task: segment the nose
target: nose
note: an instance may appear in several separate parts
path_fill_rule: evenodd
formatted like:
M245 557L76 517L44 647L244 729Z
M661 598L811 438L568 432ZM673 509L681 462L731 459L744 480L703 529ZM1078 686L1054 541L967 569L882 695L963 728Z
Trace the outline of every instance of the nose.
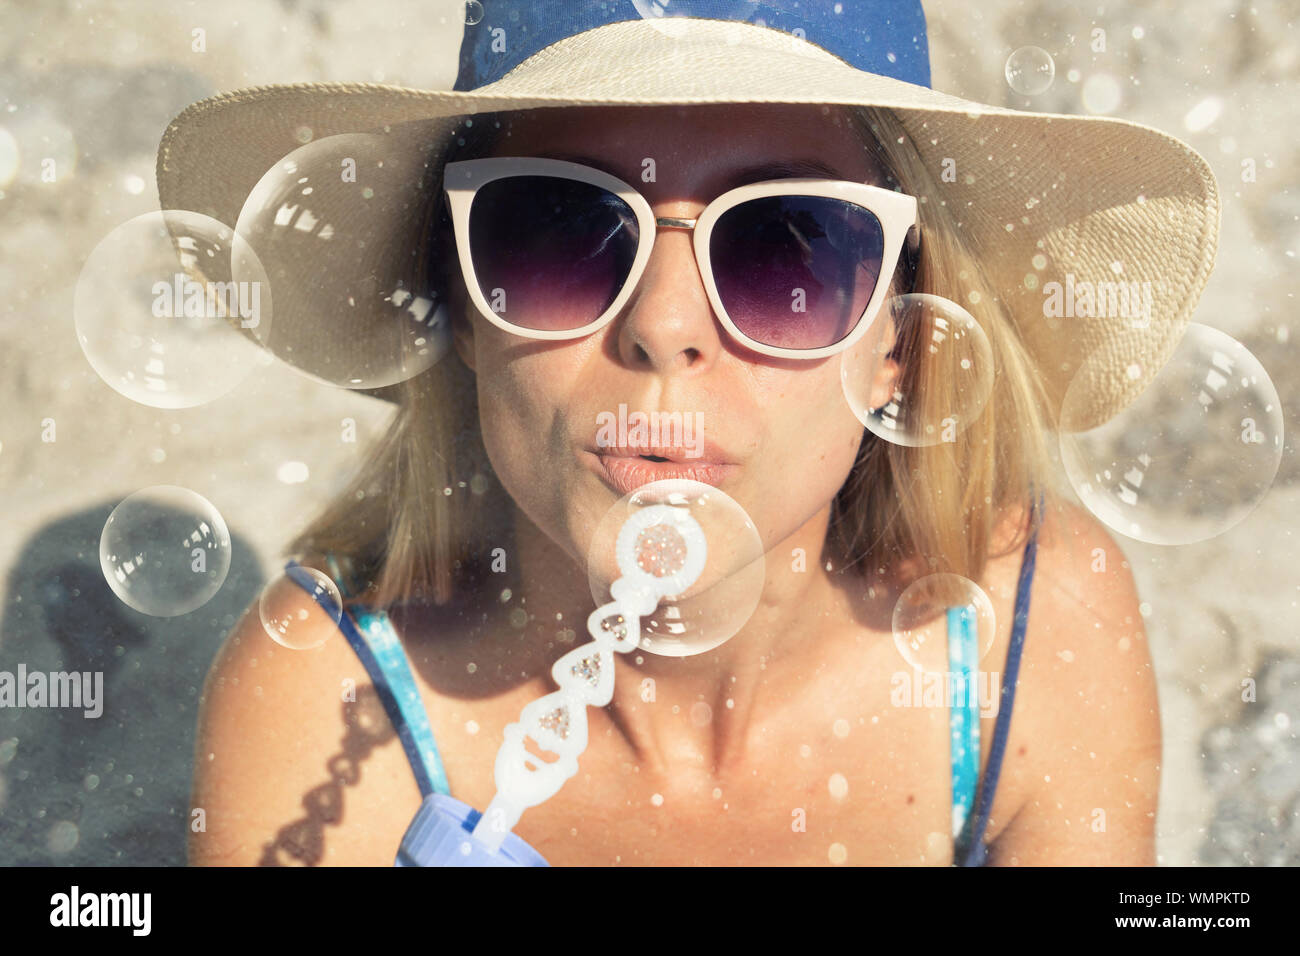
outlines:
M663 218L660 223L652 251L644 272L625 309L617 335L617 348L621 359L627 366L661 373L702 372L713 365L721 349L719 332L693 250L693 230L677 224L693 221Z

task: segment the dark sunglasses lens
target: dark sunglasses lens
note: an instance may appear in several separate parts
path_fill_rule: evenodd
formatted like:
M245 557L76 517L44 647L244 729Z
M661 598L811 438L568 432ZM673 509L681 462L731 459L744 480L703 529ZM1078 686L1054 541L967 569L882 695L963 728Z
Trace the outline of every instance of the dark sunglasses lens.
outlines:
M504 320L522 328L545 331L562 331L580 328L597 319L619 294L630 272L639 241L639 226L633 209L619 197L596 185L556 177L525 175L489 181L477 191L469 216L469 248L480 289L490 308Z
M727 210L714 225L710 240L710 260L722 305L743 334L762 344L793 349L814 349L833 345L851 333L862 316L878 282L883 258L883 230L877 217L864 207L833 198L810 196L781 196L754 199Z

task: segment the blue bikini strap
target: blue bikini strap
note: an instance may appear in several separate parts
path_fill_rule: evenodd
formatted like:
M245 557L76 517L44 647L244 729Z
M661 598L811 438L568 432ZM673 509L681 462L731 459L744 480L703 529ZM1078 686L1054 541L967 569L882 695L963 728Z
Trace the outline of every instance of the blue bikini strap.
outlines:
M410 763L422 796L432 793L450 794L447 778L422 701L400 641L385 611L354 604L357 619L355 623L345 608L338 621L338 626L363 664L398 735ZM307 591L316 595L317 602L331 615L336 611L328 595L319 594L314 581L296 561L291 560L285 566L286 574ZM337 570L337 565L330 559L331 570Z

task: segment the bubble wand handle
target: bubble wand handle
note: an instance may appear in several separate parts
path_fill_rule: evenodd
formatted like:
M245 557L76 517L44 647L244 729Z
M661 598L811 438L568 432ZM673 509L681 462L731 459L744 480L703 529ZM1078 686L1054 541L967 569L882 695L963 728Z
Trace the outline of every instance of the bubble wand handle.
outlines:
M489 850L495 851L522 816L523 811L550 799L578 769L578 759L587 746L586 707L608 705L613 693L615 653L627 653L640 645L640 618L653 612L663 598L678 595L694 584L705 567L707 548L703 531L686 508L654 504L632 514L619 531L615 547L621 577L610 586L612 601L596 609L588 617L587 628L592 640L563 655L552 668L552 676L560 689L525 705L518 721L507 725L494 767L497 792L471 834Z

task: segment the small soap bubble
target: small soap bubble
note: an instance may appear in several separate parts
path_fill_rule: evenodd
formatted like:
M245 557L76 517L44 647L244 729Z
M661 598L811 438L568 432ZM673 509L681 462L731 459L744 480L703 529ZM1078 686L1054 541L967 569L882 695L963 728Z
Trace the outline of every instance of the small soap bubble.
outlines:
M106 581L121 601L139 612L160 617L183 615L205 604L222 587L230 567L231 545L227 524L211 502L189 489L164 485L143 489L126 498L113 510L105 524L100 539L100 562Z
M901 594L894 609L892 624L895 647L911 667L929 673L944 673L950 670L950 660L964 660L964 648L973 643L978 655L977 659L964 661L974 669L992 647L996 633L995 612L987 593L972 581L958 574L940 573L923 577L910 584Z
M466 25L474 25L478 23L482 20L484 13L483 5L479 0L469 0L466 2L465 19Z
M293 650L311 649L324 643L337 628L342 616L342 596L335 582L325 574L313 568L298 566L281 573L264 589L259 601L259 614L264 630L277 644Z
M1055 64L1051 54L1037 46L1025 46L1014 51L1007 59L1004 69L1005 78L1012 90L1020 95L1035 96L1045 92L1052 84L1055 74Z

